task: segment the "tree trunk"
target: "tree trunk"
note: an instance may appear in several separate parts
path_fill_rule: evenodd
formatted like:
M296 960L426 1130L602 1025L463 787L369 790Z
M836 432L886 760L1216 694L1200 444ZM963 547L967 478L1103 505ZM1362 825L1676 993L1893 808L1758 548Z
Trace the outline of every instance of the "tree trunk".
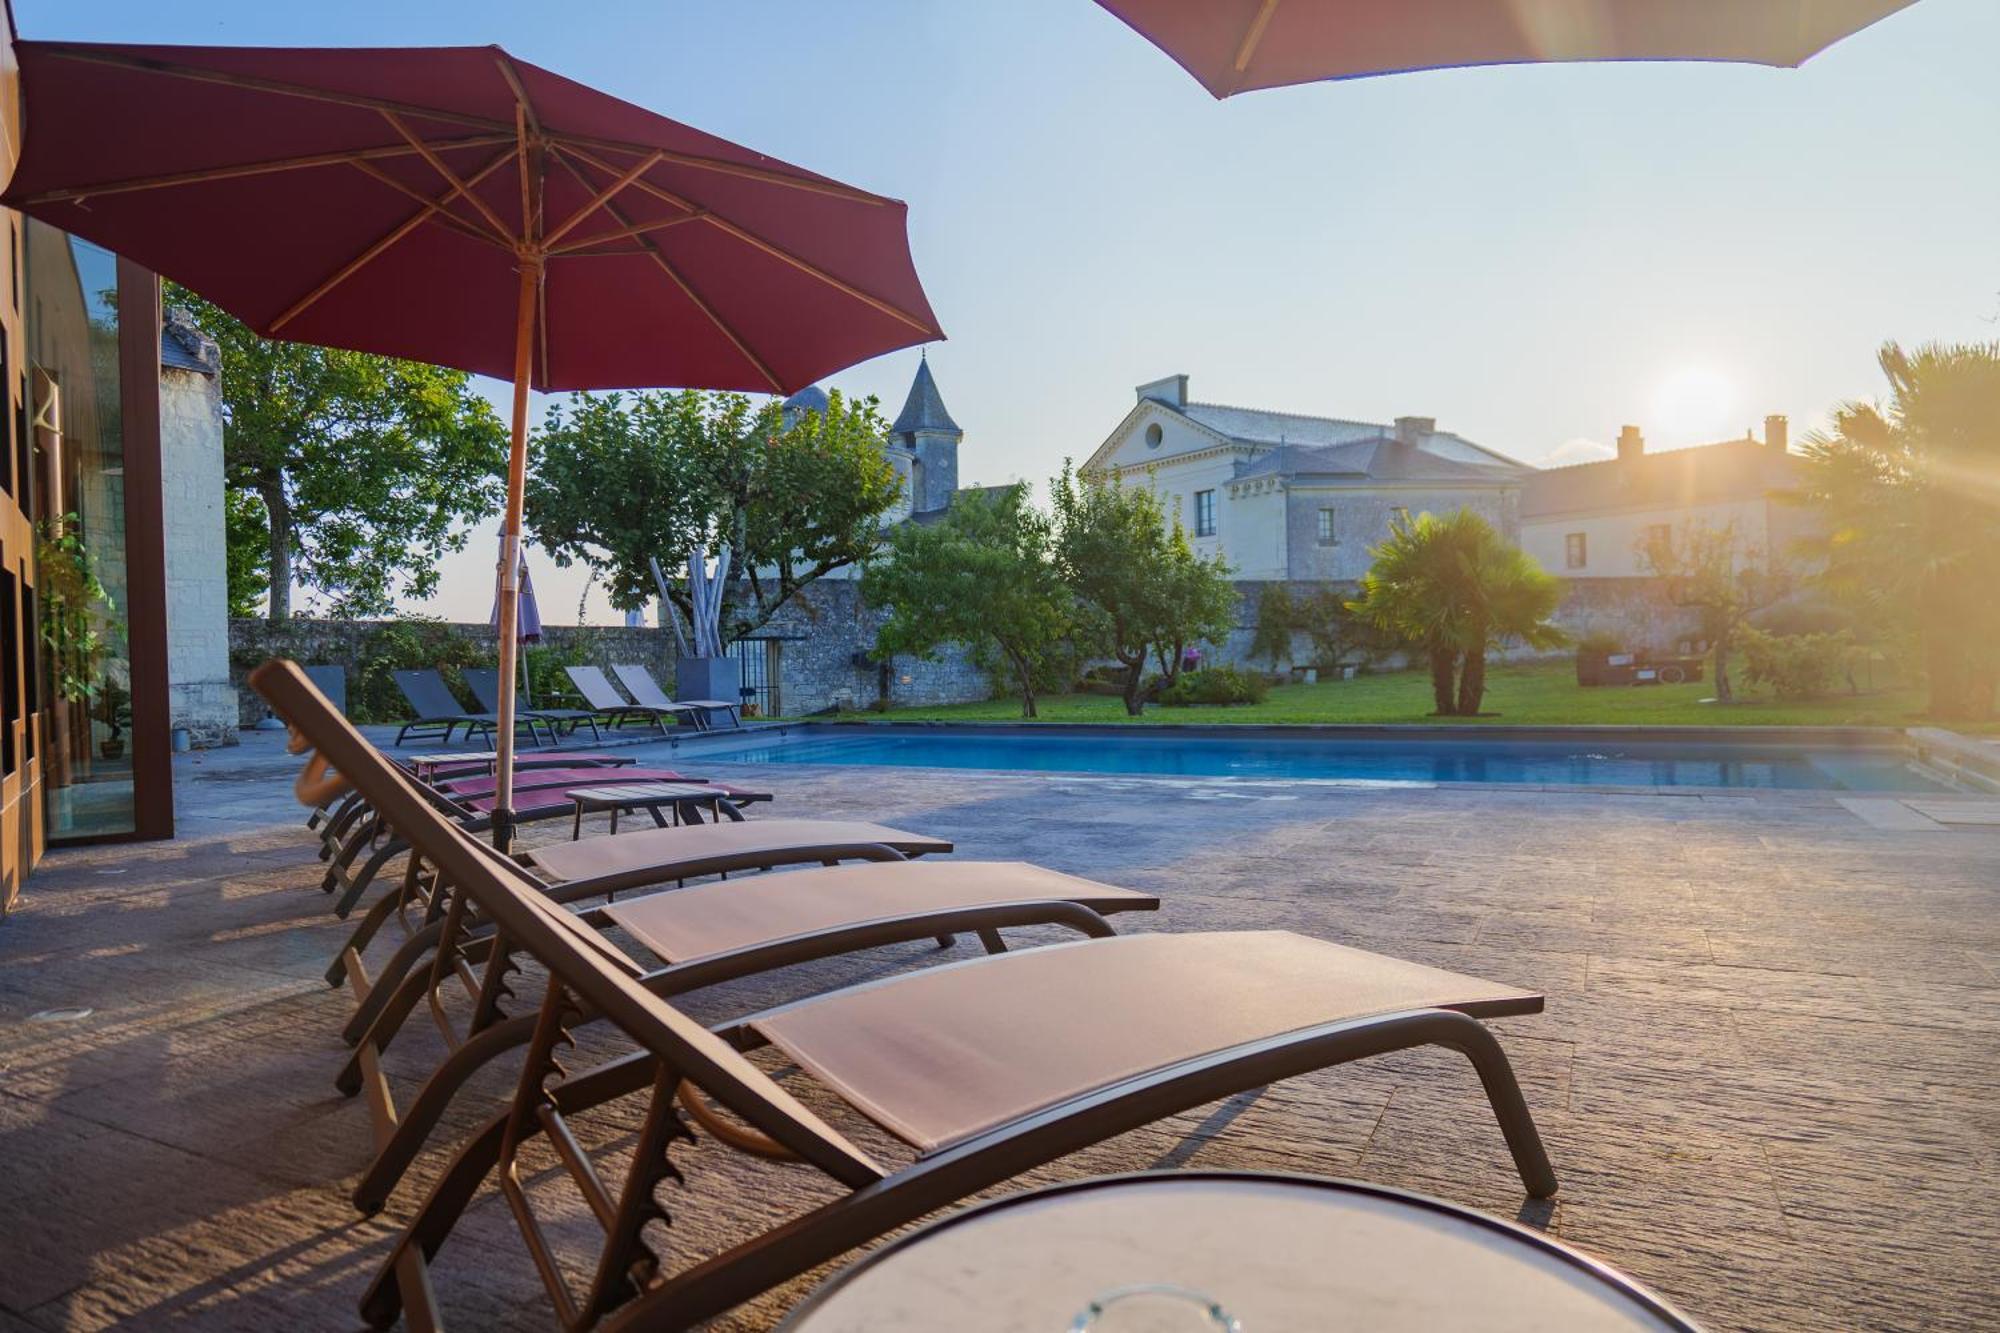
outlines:
M1123 693L1123 698L1127 715L1133 717L1143 716L1143 703L1140 697L1141 684L1145 665L1145 655L1143 651L1135 661L1121 657L1120 661L1126 666L1126 677Z
M1024 655L1003 647L1002 651L1014 668L1021 695L1023 719L1034 719L1038 717L1037 701L1034 686L1032 670Z
M1729 636L1725 634L1718 637L1713 645L1715 697L1718 702L1727 703L1733 701L1733 694L1728 672L1728 659L1730 643Z
M1454 694L1454 673L1457 661L1457 653L1449 648L1434 647L1429 650L1429 664L1433 691L1435 716L1453 716L1456 712L1456 702Z
M1468 650L1464 657L1457 694L1457 709L1461 716L1477 716L1481 710L1486 672L1485 649Z
M291 552L292 518L280 484L260 488L259 493L264 502L269 520L269 567L268 620L273 623L285 621L290 617Z

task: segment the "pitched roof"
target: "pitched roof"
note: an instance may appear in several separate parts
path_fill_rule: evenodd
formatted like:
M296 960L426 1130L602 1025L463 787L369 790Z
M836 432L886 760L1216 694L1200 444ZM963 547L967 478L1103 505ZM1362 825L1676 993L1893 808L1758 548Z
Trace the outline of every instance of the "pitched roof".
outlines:
M178 310L169 309L162 321L160 364L162 368L192 372L212 376L219 372L219 353L214 341L208 338Z
M891 427L891 434L904 434L926 431L963 435L946 409L926 361L921 360L904 406Z
M830 404L829 396L821 387L815 384L799 390L783 401L780 409L787 413L804 411L825 412Z
M1391 432L1391 428L1380 424L1318 417L1217 404L1189 402L1177 409L1185 416L1232 439L1258 443L1305 445L1336 445L1379 437Z
M1268 475L1298 480L1317 478L1357 478L1374 481L1465 483L1518 481L1519 470L1503 466L1472 464L1444 457L1386 435L1345 444L1313 446L1283 445L1236 468L1237 479Z
M1804 460L1749 438L1718 443L1543 470L1533 473L1522 490L1521 510L1523 519L1606 509L1650 507L1661 508L1764 497L1772 492L1797 488Z

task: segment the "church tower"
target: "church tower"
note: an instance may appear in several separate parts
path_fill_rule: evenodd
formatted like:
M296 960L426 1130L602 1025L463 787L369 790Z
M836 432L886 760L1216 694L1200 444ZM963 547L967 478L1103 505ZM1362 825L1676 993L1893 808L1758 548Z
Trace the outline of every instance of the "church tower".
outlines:
M889 431L889 448L908 454L910 511L913 516L946 510L958 486L958 447L964 433L948 414L925 357L921 360L906 401Z

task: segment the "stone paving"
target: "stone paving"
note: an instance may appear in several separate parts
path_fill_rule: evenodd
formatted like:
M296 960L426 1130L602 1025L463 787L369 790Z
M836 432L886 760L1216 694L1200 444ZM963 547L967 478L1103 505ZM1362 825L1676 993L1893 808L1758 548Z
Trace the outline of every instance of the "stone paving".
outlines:
M1114 1140L1026 1179L1188 1165L1314 1171L1417 1189L1543 1227L1655 1287L1710 1329L1986 1329L2000 1324L2000 889L2000 827L1980 820L1993 803L1926 797L1924 827L1868 818L1829 794L1647 795L1481 789L1398 791L898 770L703 766L776 786L783 814L864 816L957 839L963 856L1020 858L1160 893L1164 910L1123 930L1283 927L1547 991L1547 1014L1497 1023L1563 1182L1550 1205L1525 1200L1469 1068L1445 1052L1401 1054L1281 1085ZM0 1332L177 1323L204 1329L354 1329L356 1300L437 1155L379 1218L361 1219L345 1196L368 1151L367 1111L332 1090L346 1001L318 978L339 937L287 789L293 765L264 737L237 755L181 757L181 842L52 854L0 935ZM666 1189L672 1262L697 1258L825 1195L800 1169L747 1162L708 1142L686 1156L687 1184ZM433 1270L446 1313L459 1328L547 1328L551 1313L499 1203L477 1204ZM935 947L908 945L720 989L689 1005L707 1018L935 959ZM726 1329L768 1328L815 1280L809 1277L721 1320ZM391 1074L406 1097L438 1048L415 1031L390 1053ZM636 1127L629 1105L592 1119L589 1142L616 1158ZM461 1119L482 1119L506 1085L493 1081ZM84 1007L88 1017L46 1022L31 1015Z

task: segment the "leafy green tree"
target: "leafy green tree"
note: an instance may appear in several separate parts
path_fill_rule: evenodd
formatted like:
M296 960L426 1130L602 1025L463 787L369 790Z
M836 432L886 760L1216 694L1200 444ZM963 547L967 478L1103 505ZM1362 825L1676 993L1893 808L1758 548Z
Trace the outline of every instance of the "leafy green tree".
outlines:
M1050 657L1061 652L1070 630L1070 596L1052 560L1050 521L1028 503L1025 486L1018 485L996 492L971 492L958 496L942 520L931 524L903 524L889 530L882 554L865 565L861 590L868 605L887 609L889 617L878 632L876 650L879 655L906 653L930 659L946 643L961 642L991 649L1006 665L1021 696L1023 717L1037 717L1036 680Z
M1273 673L1277 671L1279 662L1290 658L1293 635L1298 628L1298 613L1286 583L1272 583L1265 588L1259 600L1253 638L1248 650L1250 660L1265 660Z
M1788 570L1774 554L1745 539L1734 521L1719 525L1692 520L1681 525L1678 532L1642 539L1636 548L1641 561L1654 575L1665 578L1668 601L1696 611L1701 635L1708 642L1713 659L1715 699L1728 703L1735 697L1729 667L1739 633L1751 616L1785 597L1793 586Z
M224 448L232 607L249 610L262 581L272 622L289 619L294 584L325 594L337 614L378 614L392 610L398 596L425 597L436 589L439 558L466 545L468 525L496 512L502 500L509 431L464 372L355 352L260 338L234 317L177 287L166 297L220 344L225 415Z
M687 391L573 396L552 408L535 437L526 516L534 539L563 566L580 561L606 585L613 606L634 610L662 591L685 621L694 612L683 565L691 553L731 552L733 576L722 589L720 623L724 640L751 633L815 579L867 557L880 541L880 518L899 497L899 480L881 448L885 430L873 398L856 402L834 392L824 412L802 412L788 425L776 402L756 409L744 395ZM655 581L654 561L668 577L664 589Z
M1056 563L1076 600L1078 622L1084 642L1117 660L1126 672L1122 693L1128 715L1142 715L1141 686L1145 665L1157 646L1170 650L1174 675L1186 644L1225 636L1232 624L1235 601L1225 564L1195 556L1179 523L1169 523L1151 487L1124 487L1120 482L1080 479L1066 465L1052 484Z
M1979 720L1992 716L2000 683L2000 597L1993 585L2000 566L2000 343L1924 346L1911 353L1891 342L1878 355L1892 394L1886 403L1848 403L1837 410L1831 430L1808 438L1804 453L1813 464L1808 496L1829 519L1823 581L1877 626L1914 628L1925 661L1931 715L1943 720Z
M1440 518L1427 513L1393 526L1390 537L1372 551L1373 564L1362 580L1362 596L1349 604L1354 613L1425 658L1431 675L1436 715L1477 716L1484 698L1487 653L1497 644L1514 639L1540 649L1565 643L1566 635L1549 621L1560 598L1560 584L1470 508Z

